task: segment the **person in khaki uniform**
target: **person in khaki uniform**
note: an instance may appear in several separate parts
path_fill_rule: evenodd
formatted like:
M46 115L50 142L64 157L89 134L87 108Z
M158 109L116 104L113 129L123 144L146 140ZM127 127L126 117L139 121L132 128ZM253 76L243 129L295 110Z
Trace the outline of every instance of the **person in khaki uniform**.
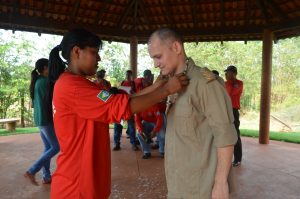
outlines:
M162 75L169 76L185 73L190 79L190 83L185 91L169 96L167 117L168 119L166 136L165 163L165 169L169 199L228 199L230 190L230 176L231 164L233 153L233 147L237 140L236 131L233 124L234 120L232 112L232 108L230 99L223 85L222 86L213 73L207 69L198 67L191 58L187 58L181 37L175 32L167 28L163 28L154 32L151 36L148 43L148 50L150 55L153 59L156 67L159 67Z

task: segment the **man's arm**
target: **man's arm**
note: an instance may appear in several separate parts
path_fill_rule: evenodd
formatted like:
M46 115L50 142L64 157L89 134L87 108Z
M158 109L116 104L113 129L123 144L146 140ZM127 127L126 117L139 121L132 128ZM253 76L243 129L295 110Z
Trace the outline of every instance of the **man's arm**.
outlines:
M233 153L234 147L235 146L231 145L230 146L222 147L217 148L217 157L218 159L217 166L212 194L212 199L229 199L228 177L231 166L232 162L231 164Z

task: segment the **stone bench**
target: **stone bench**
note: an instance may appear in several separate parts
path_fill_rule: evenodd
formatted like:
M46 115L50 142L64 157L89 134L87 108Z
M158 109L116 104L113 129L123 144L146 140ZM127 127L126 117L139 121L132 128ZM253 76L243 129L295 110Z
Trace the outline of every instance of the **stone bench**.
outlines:
M12 132L16 130L16 123L21 120L18 118L9 118L7 119L0 119L0 124L6 124L6 130Z

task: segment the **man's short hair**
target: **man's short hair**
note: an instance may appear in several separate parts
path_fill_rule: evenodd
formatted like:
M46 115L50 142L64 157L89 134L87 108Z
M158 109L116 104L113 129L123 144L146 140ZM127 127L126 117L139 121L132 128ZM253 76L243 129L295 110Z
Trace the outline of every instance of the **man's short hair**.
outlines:
M143 76L145 77L152 76L152 74L151 70L147 69L143 72Z
M176 41L182 44L183 44L183 39L181 35L179 33L172 29L168 28L159 28L159 29L152 33L149 39L148 43L151 43L151 40L155 37L157 36L161 41L169 41L173 42Z
M98 78L104 78L106 71L102 69L103 70L97 71L96 76Z

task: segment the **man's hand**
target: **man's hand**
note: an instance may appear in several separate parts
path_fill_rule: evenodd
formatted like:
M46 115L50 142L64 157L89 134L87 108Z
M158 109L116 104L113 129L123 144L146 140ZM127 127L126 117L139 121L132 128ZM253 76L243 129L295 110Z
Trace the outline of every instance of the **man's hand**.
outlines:
M183 73L181 73L169 78L168 82L164 85L169 93L170 94L172 94L182 90L189 84L189 78Z
M228 183L226 182L222 183L216 182L215 183L213 187L212 194L212 199L229 199L229 190Z

